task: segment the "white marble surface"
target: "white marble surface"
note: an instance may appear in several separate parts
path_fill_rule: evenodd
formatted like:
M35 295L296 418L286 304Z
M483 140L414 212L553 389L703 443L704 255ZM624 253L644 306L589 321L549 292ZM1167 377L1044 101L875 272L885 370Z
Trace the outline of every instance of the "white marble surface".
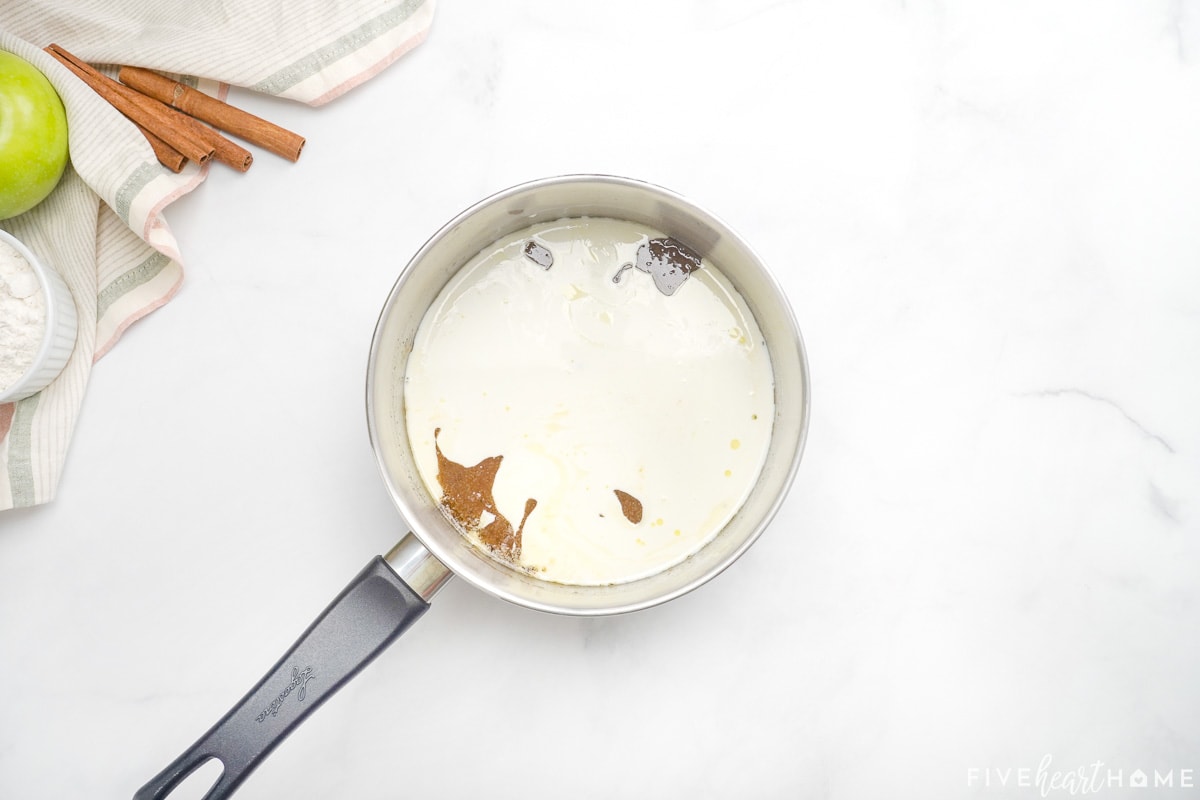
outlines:
M524 180L567 172L618 173L664 185L711 209L752 242L786 287L806 338L815 390L809 444L794 489L771 529L735 567L695 593L653 610L598 621L561 618L509 606L459 582L442 591L423 621L288 739L239 791L240 798L1015 798L1074 795L1194 798L1200 771L1200 4L1187 0L1109 2L727 1L485 4L444 0L429 41L382 75L319 111L234 92L231 99L308 135L308 148L295 166L262 154L246 176L215 167L205 185L167 210L189 270L181 295L138 325L96 366L57 502L0 517L0 798L128 797L238 700L364 563L405 531L377 476L362 411L366 356L375 317L400 267L445 220L483 196ZM1050 785L1052 773L1082 770L1087 785ZM1131 789L1140 768L1152 786Z

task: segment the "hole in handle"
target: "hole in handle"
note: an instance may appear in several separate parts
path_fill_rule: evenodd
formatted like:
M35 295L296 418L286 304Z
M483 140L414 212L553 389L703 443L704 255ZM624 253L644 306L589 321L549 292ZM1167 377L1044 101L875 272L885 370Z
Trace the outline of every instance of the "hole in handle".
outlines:
M166 796L172 800L202 800L216 785L224 773L224 765L216 756L211 756L193 768Z

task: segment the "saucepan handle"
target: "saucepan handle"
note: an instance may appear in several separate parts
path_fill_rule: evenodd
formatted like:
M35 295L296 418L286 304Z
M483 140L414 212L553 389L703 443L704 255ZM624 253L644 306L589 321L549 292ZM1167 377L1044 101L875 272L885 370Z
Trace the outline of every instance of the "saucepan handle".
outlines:
M215 757L223 765L224 771L203 800L227 799L260 762L310 714L385 649L428 609L429 603L388 566L382 557L376 557L363 569L257 685L207 733L135 794L135 800L162 800L197 768Z

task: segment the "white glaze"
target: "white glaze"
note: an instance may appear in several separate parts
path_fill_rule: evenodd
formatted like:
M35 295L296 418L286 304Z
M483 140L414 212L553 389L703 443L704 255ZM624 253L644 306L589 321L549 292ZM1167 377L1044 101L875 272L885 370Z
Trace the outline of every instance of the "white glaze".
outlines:
M545 579L565 583L593 585L627 581L657 572L687 557L717 533L749 493L765 457L774 412L770 360L752 315L716 268L706 261L667 296L646 271L620 268L634 261L640 245L664 234L632 223L609 219L576 219L540 224L503 239L468 263L442 292L421 323L406 373L405 408L408 431L423 479L433 495L441 498L433 431L447 459L469 466L494 455L504 456L493 487L497 509L517 528L527 498L538 501L524 529L518 565ZM643 503L644 515L636 524L624 515L614 490L625 491ZM554 256L549 269L522 252L531 239Z

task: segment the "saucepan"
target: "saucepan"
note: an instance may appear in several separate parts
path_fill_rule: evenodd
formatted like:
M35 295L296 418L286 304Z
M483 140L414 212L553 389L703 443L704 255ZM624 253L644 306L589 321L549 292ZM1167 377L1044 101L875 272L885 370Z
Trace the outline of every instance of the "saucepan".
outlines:
M565 615L594 616L632 612L671 600L699 587L727 568L758 538L780 507L797 471L809 421L809 375L803 343L791 309L776 280L748 244L718 218L671 191L641 181L604 175L567 175L536 180L504 190L461 212L423 245L399 275L377 321L369 353L366 384L367 427L384 483L410 531L388 554L373 558L256 686L194 744L136 793L135 800L157 800L166 796L201 765L217 758L223 770L204 800L227 798L287 735L425 613L435 595L453 575L490 594L529 609ZM763 468L743 504L719 532L690 557L661 572L626 582L592 586L557 584L501 564L471 543L449 520L421 478L405 426L405 371L420 321L446 283L483 248L536 223L583 216L625 220L660 230L717 266L754 315L769 353L774 383L774 419Z

